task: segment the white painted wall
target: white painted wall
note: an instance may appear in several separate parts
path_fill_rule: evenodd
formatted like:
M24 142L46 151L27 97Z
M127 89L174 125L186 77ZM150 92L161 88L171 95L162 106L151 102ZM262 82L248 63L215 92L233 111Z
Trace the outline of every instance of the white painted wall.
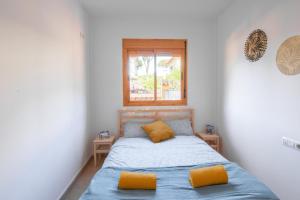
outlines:
M92 19L91 32L91 53L92 51L90 86L92 131L95 133L100 130L107 129L116 132L118 129L117 111L123 107L122 80L122 38L177 38L188 39L188 107L196 109L196 126L197 130L203 129L205 123L215 123L216 119L216 25L215 20L210 20L202 21L189 19L169 18L162 16L157 17L153 16L133 16L129 17L119 16L109 17L95 17Z
M10 0L1 0L0 5L0 119L0 198L12 200L22 199L31 200L53 200L58 198L76 173L90 156L90 139L87 129L87 99L86 68L87 64L86 45L85 39L80 37L80 32L86 33L86 26L84 14L76 0L32 0L28 1Z
M300 177L299 171L300 167L300 152L281 145L281 137L286 136L300 140L300 75L294 76L288 76L281 74L276 65L276 53L278 48L283 41L291 36L300 34L299 17L300 2L295 0L256 0L252 1L237 1L218 18L218 120L219 130L222 136L226 156L232 160L237 162L250 171L269 186L283 200L298 200L300 195L299 185ZM246 60L243 54L244 43L249 33L257 28L261 28L269 35L268 48L264 57L257 62L251 63Z

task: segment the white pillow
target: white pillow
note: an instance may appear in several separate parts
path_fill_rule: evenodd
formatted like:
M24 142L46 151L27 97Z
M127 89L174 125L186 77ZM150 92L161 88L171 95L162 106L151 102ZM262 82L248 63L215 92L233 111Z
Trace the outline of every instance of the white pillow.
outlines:
M193 130L191 125L191 121L187 119L184 119L180 120L170 120L166 121L166 122L171 128L175 133L176 135L180 135L191 136L193 135Z

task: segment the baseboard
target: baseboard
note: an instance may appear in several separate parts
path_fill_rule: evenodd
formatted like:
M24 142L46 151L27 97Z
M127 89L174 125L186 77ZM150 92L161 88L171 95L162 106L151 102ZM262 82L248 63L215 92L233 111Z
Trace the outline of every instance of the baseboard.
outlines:
M63 189L62 193L58 196L57 200L59 200L63 197L70 187L74 182L77 178L81 172L88 163L89 161L92 157L92 156L93 155L89 156L87 160L86 160L82 166L75 174L65 188Z

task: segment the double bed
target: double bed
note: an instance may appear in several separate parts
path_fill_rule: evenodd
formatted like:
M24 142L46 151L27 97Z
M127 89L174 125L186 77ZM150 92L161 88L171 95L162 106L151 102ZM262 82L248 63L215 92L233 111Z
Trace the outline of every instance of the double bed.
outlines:
M216 200L229 200L242 199L240 200L278 199L269 188L236 164L229 161L214 150L201 139L193 135L177 135L173 138L159 143L152 143L147 137L120 137L113 146L102 167L92 179L90 184L80 199L85 200L128 199L132 200L137 199L152 199L163 200L170 199L179 200L183 199ZM177 119L189 119L193 128L193 109L182 109L180 110L145 110L141 111L133 110L123 110L120 114L120 134L124 134L123 125L129 121L164 119L162 120ZM219 164L223 165L228 172L229 180L228 184L209 186L194 189L190 184L188 179L189 169L218 165ZM124 190L118 189L118 180L121 171L146 172L156 173L157 177L157 190Z

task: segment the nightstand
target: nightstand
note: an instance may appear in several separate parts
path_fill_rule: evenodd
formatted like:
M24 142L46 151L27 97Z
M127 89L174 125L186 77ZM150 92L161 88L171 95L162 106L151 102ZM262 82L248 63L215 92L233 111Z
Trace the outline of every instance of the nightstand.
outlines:
M93 141L94 157L94 163L96 167L97 165L97 156L99 153L100 157L102 153L103 154L109 153L109 152L113 143L115 139L115 136L110 136L109 138L99 139L98 138Z
M217 134L212 134L200 133L196 133L196 135L206 142L209 145L215 150L220 153L221 149L220 144L221 146L220 141L220 136Z

